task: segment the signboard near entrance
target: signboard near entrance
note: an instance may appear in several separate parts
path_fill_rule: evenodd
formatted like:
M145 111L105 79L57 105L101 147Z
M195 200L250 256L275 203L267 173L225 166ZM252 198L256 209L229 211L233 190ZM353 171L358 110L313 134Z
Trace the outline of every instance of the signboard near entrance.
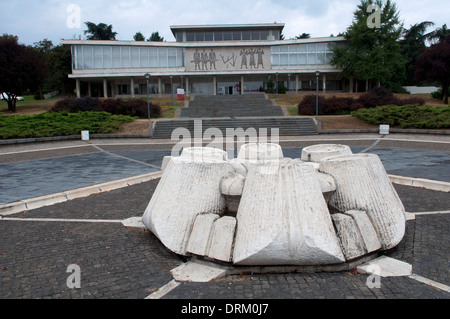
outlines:
M180 101L184 101L185 93L184 89L177 89L177 100Z

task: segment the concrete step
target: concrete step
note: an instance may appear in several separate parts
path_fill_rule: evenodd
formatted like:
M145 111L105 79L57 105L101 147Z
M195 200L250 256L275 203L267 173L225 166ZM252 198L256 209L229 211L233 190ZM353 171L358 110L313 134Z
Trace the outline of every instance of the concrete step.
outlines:
M235 130L241 128L247 133L251 133L253 127L258 134L262 128L267 128L267 134L271 135L271 129L279 129L280 136L314 135L318 133L316 128L312 119L308 118L283 118L280 117L276 118L260 118L228 119L201 119L201 125L202 133L211 128L218 128L225 136L227 129L231 129ZM164 120L156 122L153 133L153 138L160 139L167 138L171 138L173 131L178 128L185 128L190 132L192 137L194 136L195 119L187 120L176 119L178 120Z

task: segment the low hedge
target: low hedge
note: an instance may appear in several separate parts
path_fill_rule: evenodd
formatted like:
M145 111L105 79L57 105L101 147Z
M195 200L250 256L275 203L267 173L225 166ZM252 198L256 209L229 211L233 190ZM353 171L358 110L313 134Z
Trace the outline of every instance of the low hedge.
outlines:
M87 130L94 134L104 134L113 133L119 130L122 124L134 121L136 117L120 115L113 115L106 112L87 112L69 113L65 111L61 112L50 112L34 115L9 115L11 116L0 115L0 139L30 138L45 137L79 135L83 130Z
M57 102L50 112L57 112L64 111L72 113L91 111L96 112L107 112L116 115L123 115L134 116L145 119L148 118L148 107L147 102L142 99L130 99L126 100L120 99L102 99L87 97L80 98L65 98ZM151 118L159 118L161 115L161 107L150 102Z
M334 96L330 98L326 98L319 96L318 110L320 115L334 115L349 114L360 109L367 108L372 108L385 105L395 105L399 106L404 105L424 105L425 101L420 98L412 97L405 99L401 99L393 95L393 93L383 87L376 87L369 92L362 95L357 99L351 98L342 98ZM316 115L316 95L306 95L298 106L298 115Z
M366 109L361 109L351 113L354 116L371 124L378 125L386 124L393 127L423 129L446 129L450 128L450 107L446 106L431 106L409 105L400 106L394 105L390 105L386 106L381 106L374 108Z

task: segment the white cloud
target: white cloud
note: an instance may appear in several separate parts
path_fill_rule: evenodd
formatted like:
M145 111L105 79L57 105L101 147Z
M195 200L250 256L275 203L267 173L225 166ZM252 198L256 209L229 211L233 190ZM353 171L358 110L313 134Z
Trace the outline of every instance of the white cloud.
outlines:
M71 38L75 35L84 37L85 21L112 24L120 40L131 40L134 34L140 30L147 38L153 31L158 31L168 41L174 41L169 25L197 24L263 23L281 22L286 24L284 32L286 38L290 38L302 33L309 33L314 37L320 37L345 31L352 21L354 11L360 0L256 0L252 1L232 0L190 0L109 0L50 0L34 1L16 0L12 1L0 0L0 11L2 15L0 22L0 29L2 33L18 35L21 42L28 44L47 38L57 44L61 38ZM446 21L450 6L447 0L424 1L416 0L396 0L406 27L427 20L434 21L439 26L450 21ZM82 24L80 29L69 29L66 24L68 14L66 10L70 3L78 4L81 9L81 18Z

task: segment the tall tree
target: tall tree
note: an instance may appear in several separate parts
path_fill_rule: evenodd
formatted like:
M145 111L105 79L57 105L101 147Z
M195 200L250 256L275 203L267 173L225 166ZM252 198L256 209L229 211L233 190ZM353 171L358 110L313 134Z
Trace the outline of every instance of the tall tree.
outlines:
M6 100L8 104L8 110L12 112L16 112L16 105L17 97L25 91L30 90L34 91L40 86L44 79L46 74L46 68L44 63L38 53L32 48L18 43L18 38L10 35L3 35L0 39L0 92L6 93Z
M134 40L137 41L145 41L145 38L143 34L140 31L136 33L133 37Z
M399 14L396 4L389 0L385 2L381 0L361 0L354 13L354 19L352 25L350 25L344 35L348 44L341 46L336 46L334 50L334 56L331 62L334 65L342 69L342 75L346 77L352 77L381 84L391 88L399 85L404 80L404 73L405 61L401 53L398 41L401 35L402 29L402 25L400 21ZM374 17L379 21L379 24L372 21ZM374 13L373 8L379 8Z
M87 35L87 40L116 40L116 38L117 32L112 32L113 26L111 25L107 25L103 23L96 24L92 22L85 22L86 26L87 26L87 30L84 31L84 34Z
M303 33L295 37L295 39L307 39L311 38L311 35L308 33Z
M403 38L400 41L401 50L404 57L406 61L406 80L404 84L409 85L416 85L421 84L416 81L414 76L415 70L415 66L417 59L423 52L426 47L426 42L431 38L431 33L426 33L428 28L434 26L434 23L429 21L425 21L423 22L414 24L408 29L404 29L402 33Z
M446 24L445 24L440 28L438 28L432 32L428 35L430 42L432 42L434 44L441 42L447 39L450 35L450 29L448 29Z
M154 32L153 32L150 37L147 41L153 41L160 42L164 42L164 37L161 37L158 31Z
M416 63L416 68L415 75L417 80L421 80L436 81L440 82L442 88L444 103L448 104L450 80L450 35L448 38L426 49L422 55L418 59Z

